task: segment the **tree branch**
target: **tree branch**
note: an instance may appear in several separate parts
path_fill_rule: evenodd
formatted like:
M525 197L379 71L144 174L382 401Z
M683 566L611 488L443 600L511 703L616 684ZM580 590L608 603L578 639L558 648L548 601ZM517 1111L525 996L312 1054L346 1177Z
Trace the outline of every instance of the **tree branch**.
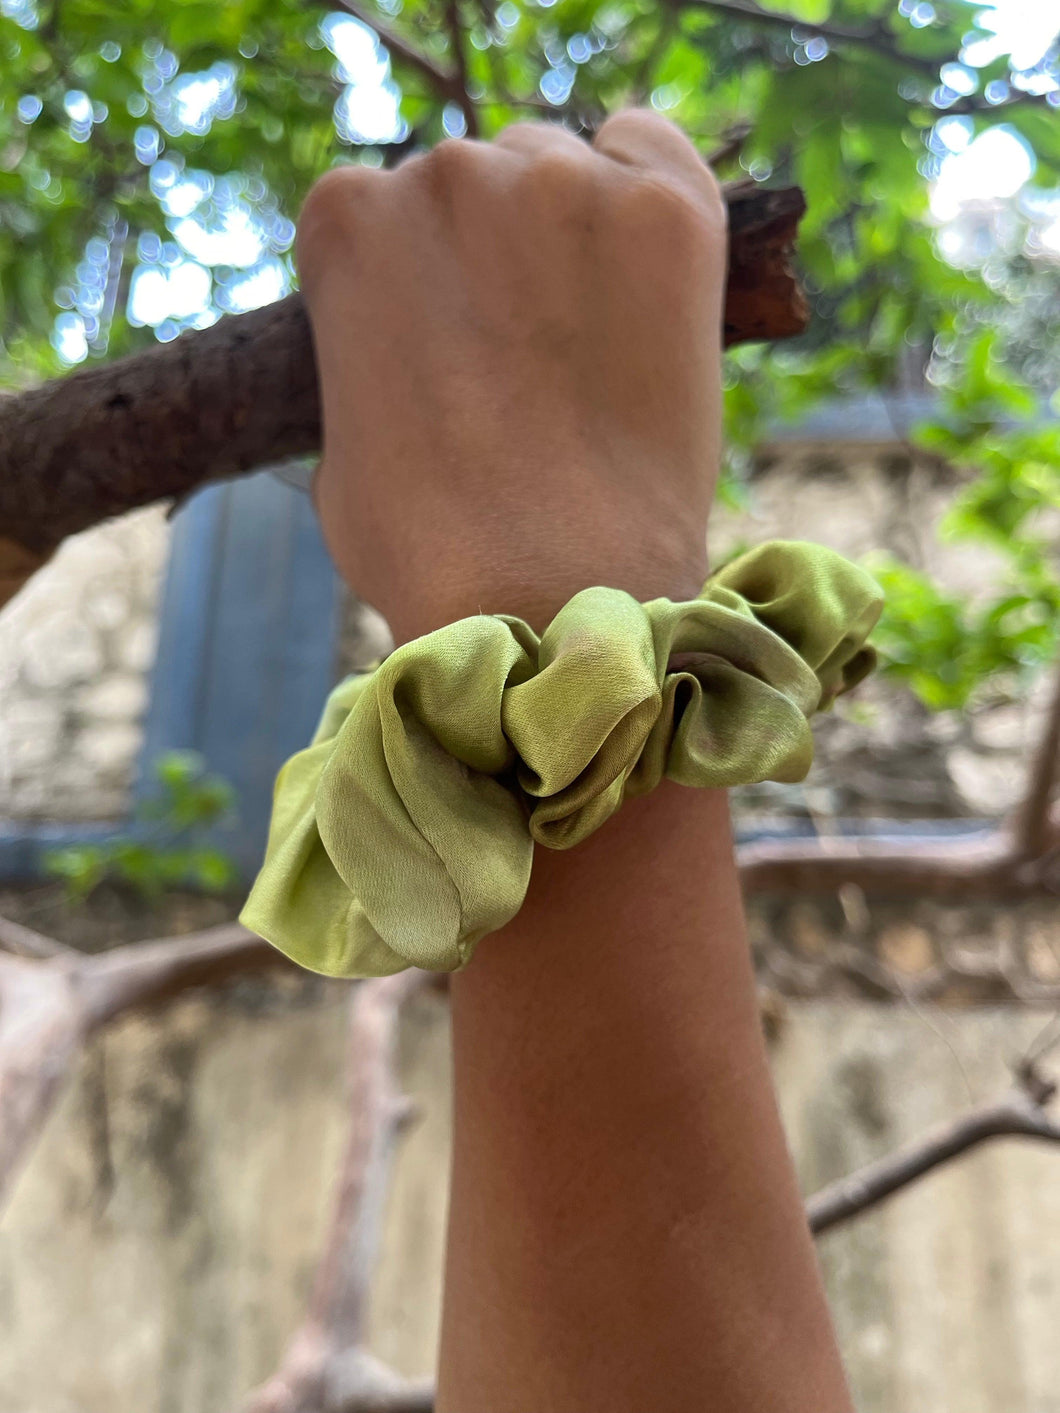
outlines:
M735 20L744 20L764 28L782 30L791 39L793 29L809 37L820 37L835 45L853 45L870 49L886 59L931 77L937 85L940 81L939 62L907 53L898 47L895 34L882 22L866 26L848 26L837 22L819 23L806 22L790 14L762 9L751 0L674 0L681 8L707 10Z
M468 137L475 138L480 134L477 110L469 90L469 80L465 45L466 37L460 14L460 0L446 0L446 15L450 47L453 57L458 93L456 100L464 115Z
M1014 841L1016 850L1028 859L1039 858L1045 854L1053 842L1053 831L1050 819L1050 809L1060 767L1060 666L1055 673L1054 689L1042 734L1029 760L1025 797L1014 824Z
M20 957L34 958L41 960L63 955L72 956L77 955L73 950L54 940L10 919L0 917L0 948Z
M934 59L910 53L901 48L898 36L883 20L864 26L851 26L831 21L824 23L807 22L791 14L761 9L753 0L670 0L677 8L705 10L739 21L744 20L761 28L782 31L790 38L795 30L808 37L822 37L833 47L859 47L870 51L894 65L920 74L937 86L941 85L941 67L947 56ZM1048 105L1048 95L1017 91L1000 103L989 103L981 96L958 97L948 106L939 108L939 116L984 113L996 114L1000 109L1021 105Z
M1060 828L1052 805L1060 769L1060 665L1056 666L1053 695L1038 742L1031 753L1023 802L1006 825L976 839L907 844L838 836L766 841L741 846L737 851L742 886L747 894L776 893L835 893L845 886L855 886L868 895L994 901L1060 894Z
M381 1232L387 1179L396 1139L410 1112L397 1087L394 1071L397 1030L402 1004L430 979L423 973L408 971L357 984L352 995L349 1060L351 1122L332 1217L305 1322L293 1339L280 1370L251 1396L243 1413L433 1413L433 1394L428 1384L404 1381L363 1349L369 1292ZM0 955L0 1194L31 1139L38 1132L82 1044L93 1031L127 1009L166 1000L184 987L219 980L283 958L235 924L190 936L121 948L90 958L64 950L41 961ZM1017 1065L1017 1087L997 1102L980 1107L817 1193L807 1203L808 1223L816 1236L857 1216L938 1167L994 1137L1019 1136L1060 1144L1060 1125L1047 1111L1057 1087L1036 1068L1044 1050L1040 1038ZM0 919L0 936L17 945L38 936Z
M447 101L459 101L463 90L459 73L455 70L446 70L356 0L335 0L339 6L372 31L393 58L418 73L426 80L437 96Z
M404 1381L373 1359L364 1349L369 1289L378 1253L387 1183L396 1138L409 1113L393 1074L399 1013L404 1002L427 982L426 973L405 972L356 984L351 1002L349 1072L351 1121L331 1223L325 1242L305 1323L294 1337L280 1370L249 1398L243 1413L428 1413L433 1402L430 1386Z
M920 1141L878 1161L816 1193L807 1203L807 1214L812 1233L818 1235L866 1211L929 1172L990 1139L1007 1136L1029 1137L1060 1144L1060 1125L1045 1112L1043 1106L1052 1096L1052 1086L1041 1101L1020 1087L997 1102L980 1107L941 1127Z
M184 496L199 485L319 449L320 413L311 331L300 294L291 296L265 308L232 317L144 353L87 369L34 390L0 399L0 524L5 535L19 537L6 561L0 537L0 587L15 591L20 570L28 572L65 537L111 516L160 499ZM804 201L798 188L767 190L743 182L727 189L730 221L730 263L724 334L727 345L751 339L781 338L802 331L808 310L789 263Z
M929 898L998 899L1054 892L1056 879L1047 859L1021 867L1008 834L998 830L983 840L946 841L932 845L919 841L906 845L856 838L769 840L741 846L737 852L741 881L746 893L835 892L844 884L853 884L872 896L890 895Z
M56 949L42 961L0 953L0 1207L31 1144L43 1126L84 1044L94 1032L128 1010L160 1004L192 986L214 983L271 966L292 965L265 942L234 923L187 936L122 947L96 955L83 955L6 920L0 920L0 934L6 942L36 947L38 958L44 954L41 942Z

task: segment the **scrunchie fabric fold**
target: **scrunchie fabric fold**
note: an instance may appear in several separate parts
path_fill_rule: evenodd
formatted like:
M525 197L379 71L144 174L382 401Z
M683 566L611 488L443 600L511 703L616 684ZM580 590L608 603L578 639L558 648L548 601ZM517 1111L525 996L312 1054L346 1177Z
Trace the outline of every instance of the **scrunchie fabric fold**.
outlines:
M684 785L707 787L804 779L814 756L808 717L867 676L876 660L865 640L881 612L882 593L869 575L830 549L776 540L744 554L711 577L696 600L639 602L624 591L596 586L577 593L539 636L523 620L505 615L467 617L401 646L372 671L346 679L331 693L312 744L286 762L277 779L265 861L241 915L242 923L308 969L331 975L384 975L412 966L448 972L467 964L479 940L514 917L526 896L535 842L553 849L571 848L601 826L628 797L648 793L664 776Z

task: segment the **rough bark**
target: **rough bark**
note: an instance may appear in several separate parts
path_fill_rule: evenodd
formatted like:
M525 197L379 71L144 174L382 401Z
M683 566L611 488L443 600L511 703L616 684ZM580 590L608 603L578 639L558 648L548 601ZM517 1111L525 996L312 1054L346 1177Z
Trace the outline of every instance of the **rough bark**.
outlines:
M263 309L232 317L145 353L97 366L0 401L0 548L9 541L8 569L0 555L0 589L7 571L11 589L67 536L109 517L161 499L183 496L199 485L318 449L320 438L318 390L310 329L301 296L295 294ZM730 273L725 319L725 343L790 336L804 328L808 311L790 264L798 221L806 208L799 189L764 190L744 182L727 189L730 217Z

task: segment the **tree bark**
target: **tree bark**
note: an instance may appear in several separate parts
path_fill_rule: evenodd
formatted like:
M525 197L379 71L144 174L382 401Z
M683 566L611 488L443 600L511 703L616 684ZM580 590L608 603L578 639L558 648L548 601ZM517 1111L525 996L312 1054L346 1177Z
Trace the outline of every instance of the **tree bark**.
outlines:
M91 368L0 401L0 604L65 537L109 517L161 499L183 496L200 485L319 449L321 431L317 381L311 333L301 296L294 294L263 309L235 316L144 353ZM790 263L797 226L806 204L799 188L762 190L753 183L737 183L726 190L730 219L730 267L724 334L726 344L791 336L805 328L808 310Z

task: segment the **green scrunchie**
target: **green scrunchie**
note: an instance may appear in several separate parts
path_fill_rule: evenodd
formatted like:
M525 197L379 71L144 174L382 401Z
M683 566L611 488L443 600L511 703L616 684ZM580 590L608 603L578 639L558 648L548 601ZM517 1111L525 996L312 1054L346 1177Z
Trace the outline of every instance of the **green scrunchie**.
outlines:
M573 847L602 825L628 796L645 794L665 777L688 786L724 787L770 779L796 782L807 774L814 753L807 717L870 673L876 656L864 643L882 608L882 593L869 575L828 548L777 540L743 555L711 577L696 600L678 603L662 598L641 604L624 591L596 586L579 592L560 610L540 638L518 617L481 615L462 619L399 647L374 670L345 680L331 693L313 743L286 763L277 779L266 859L241 915L242 922L305 967L330 975L383 976L411 966L447 972L467 964L479 940L518 913L529 883L534 841L556 850Z

